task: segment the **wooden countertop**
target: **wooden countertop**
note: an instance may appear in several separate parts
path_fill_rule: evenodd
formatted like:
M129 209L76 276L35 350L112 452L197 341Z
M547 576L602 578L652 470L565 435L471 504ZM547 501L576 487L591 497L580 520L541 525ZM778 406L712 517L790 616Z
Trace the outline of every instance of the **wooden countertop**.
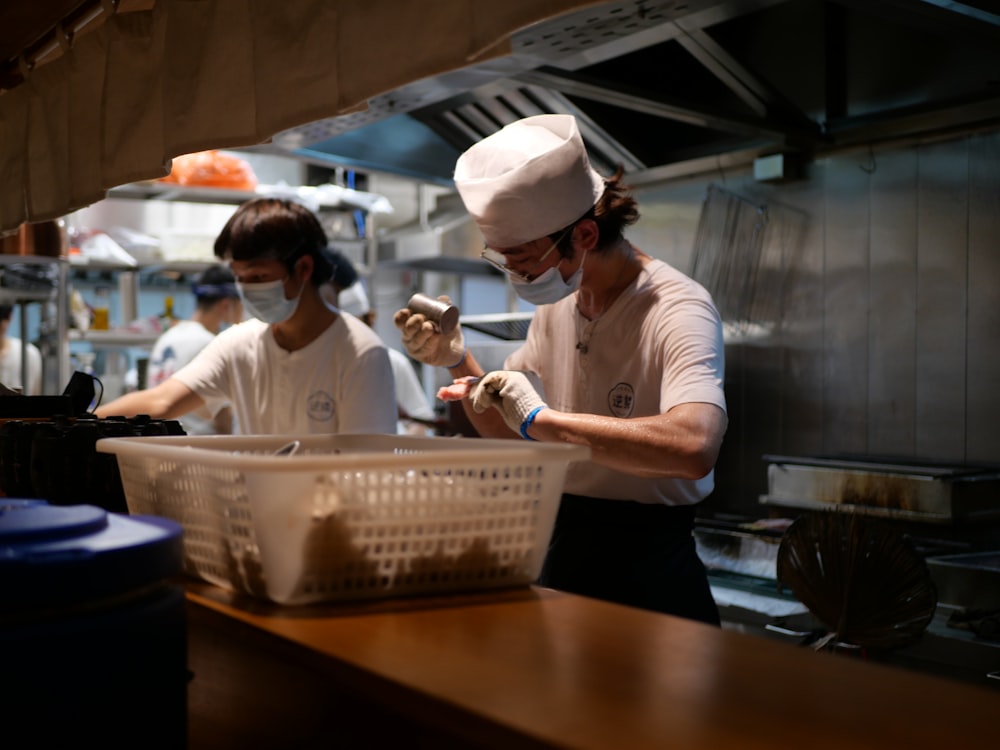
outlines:
M191 747L315 747L317 741L408 741L408 747L712 748L887 748L996 748L1000 729L1000 692L702 625L698 623L538 588L482 594L315 607L280 607L250 601L208 585L189 584L189 659L194 676L189 687Z

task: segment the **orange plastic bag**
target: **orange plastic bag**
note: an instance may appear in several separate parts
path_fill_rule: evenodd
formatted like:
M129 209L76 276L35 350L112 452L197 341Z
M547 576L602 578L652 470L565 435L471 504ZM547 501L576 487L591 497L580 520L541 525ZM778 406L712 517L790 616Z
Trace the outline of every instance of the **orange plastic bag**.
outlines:
M186 186L211 187L234 190L251 191L255 189L258 183L256 176L248 163L240 158L214 150L210 150L175 157L172 161L171 175L160 179L161 182L174 183Z

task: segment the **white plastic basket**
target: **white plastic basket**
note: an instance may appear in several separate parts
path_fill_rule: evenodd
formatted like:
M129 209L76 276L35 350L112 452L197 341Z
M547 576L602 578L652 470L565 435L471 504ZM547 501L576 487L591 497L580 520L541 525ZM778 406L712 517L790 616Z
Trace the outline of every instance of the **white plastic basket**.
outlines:
M324 436L174 436L101 439L96 450L116 455L129 512L169 517L183 525L186 571L220 586L287 604L297 604L524 585L533 581L540 571L569 465L590 456L588 447L514 441L377 435L332 435ZM275 456L273 452L295 438L302 444L293 456Z

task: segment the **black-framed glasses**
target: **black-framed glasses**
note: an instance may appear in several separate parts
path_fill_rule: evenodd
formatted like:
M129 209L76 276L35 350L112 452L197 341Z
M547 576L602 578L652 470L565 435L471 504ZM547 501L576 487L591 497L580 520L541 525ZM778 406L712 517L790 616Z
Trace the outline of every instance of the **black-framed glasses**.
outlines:
M498 251L493 249L486 244L481 252L481 257L493 266L508 276L526 282L530 281L534 278L533 273L543 264L545 260L559 245L573 227L571 226L565 229L555 241L540 257L536 263L526 272L519 272L509 267L506 262L506 256Z

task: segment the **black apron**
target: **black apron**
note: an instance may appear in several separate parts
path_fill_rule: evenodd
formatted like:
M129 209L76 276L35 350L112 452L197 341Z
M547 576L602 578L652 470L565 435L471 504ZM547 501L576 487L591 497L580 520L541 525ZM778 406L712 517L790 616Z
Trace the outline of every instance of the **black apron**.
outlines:
M711 593L705 569L697 555L693 533L695 506L671 506L563 494L538 585L603 600L719 625L719 613Z

